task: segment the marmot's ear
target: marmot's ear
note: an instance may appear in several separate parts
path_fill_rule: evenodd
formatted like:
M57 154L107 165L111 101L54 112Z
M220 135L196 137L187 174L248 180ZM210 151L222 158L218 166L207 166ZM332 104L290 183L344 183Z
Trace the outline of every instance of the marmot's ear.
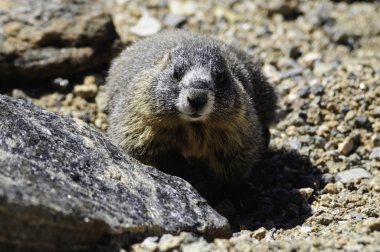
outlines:
M161 71L165 70L170 64L171 66L172 60L172 51L171 51L167 53L166 53L163 58L159 61L158 65Z

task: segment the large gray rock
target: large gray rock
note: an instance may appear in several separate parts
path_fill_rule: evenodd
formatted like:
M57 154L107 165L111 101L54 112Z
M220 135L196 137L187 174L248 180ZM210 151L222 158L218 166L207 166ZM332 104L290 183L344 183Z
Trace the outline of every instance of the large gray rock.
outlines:
M82 250L96 248L100 246L117 248L148 236L189 231L201 234L208 238L229 236L229 226L227 220L214 211L207 203L188 183L179 178L167 175L151 167L145 166L122 153L101 134L83 123L48 112L20 100L15 100L0 94L0 251L17 248L40 251L53 250Z
M110 17L105 11L101 0L65 0L61 1L39 0L0 0L0 83L13 78L30 81L59 76L65 76L96 67L109 61L112 56L112 45L117 36Z

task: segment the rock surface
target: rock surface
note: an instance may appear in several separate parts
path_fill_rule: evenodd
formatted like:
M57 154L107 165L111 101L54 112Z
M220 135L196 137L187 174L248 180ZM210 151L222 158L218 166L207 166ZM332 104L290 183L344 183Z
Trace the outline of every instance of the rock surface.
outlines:
M210 238L227 236L230 232L227 220L215 212L195 191L188 183L181 179L164 174L151 167L145 166L120 153L118 148L109 143L105 137L79 120L66 119L20 100L15 100L0 95L0 183L0 251L16 249L44 251L81 250L104 246L108 249L124 246L149 235L160 235L164 233L177 233L181 231L189 231L204 235Z
M4 82L10 79L16 79L26 81L30 81L49 78L55 76L66 76L96 67L109 62L112 57L112 46L116 36L111 17L105 12L101 0L90 1L86 0L75 1L71 0L59 1L37 0L2 0L0 4L0 82Z

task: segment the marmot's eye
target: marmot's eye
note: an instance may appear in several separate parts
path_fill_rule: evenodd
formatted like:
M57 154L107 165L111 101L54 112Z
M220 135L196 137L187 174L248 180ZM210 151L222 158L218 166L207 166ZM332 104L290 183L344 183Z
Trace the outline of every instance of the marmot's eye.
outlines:
M174 69L173 74L173 78L177 80L180 80L181 76L181 74L179 70L178 69Z
M218 75L216 79L216 83L221 84L223 84L225 79L223 74L219 74L221 75Z

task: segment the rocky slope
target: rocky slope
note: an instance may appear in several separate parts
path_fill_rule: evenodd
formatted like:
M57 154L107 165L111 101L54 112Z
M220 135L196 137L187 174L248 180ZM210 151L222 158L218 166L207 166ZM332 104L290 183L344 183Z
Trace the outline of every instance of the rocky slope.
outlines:
M106 5L122 42L127 44L140 37L151 34L163 29L177 27L210 34L227 42L243 48L263 61L263 71L277 88L281 102L279 121L272 129L271 149L258 169L253 173L249 183L236 191L218 188L205 194L209 201L217 210L228 218L235 233L232 238L209 241L189 233L174 236L152 237L130 248L139 251L170 251L177 249L198 251L255 250L289 251L300 250L325 251L335 250L356 251L380 251L380 33L378 22L379 1L304 1L300 0L252 1L160 1L150 0L143 3L139 1L117 1ZM47 84L49 88L43 93L34 89L11 87L2 92L28 101L65 115L81 119L105 131L107 125L104 92L105 69L73 79L60 79ZM66 88L62 92L62 82Z

